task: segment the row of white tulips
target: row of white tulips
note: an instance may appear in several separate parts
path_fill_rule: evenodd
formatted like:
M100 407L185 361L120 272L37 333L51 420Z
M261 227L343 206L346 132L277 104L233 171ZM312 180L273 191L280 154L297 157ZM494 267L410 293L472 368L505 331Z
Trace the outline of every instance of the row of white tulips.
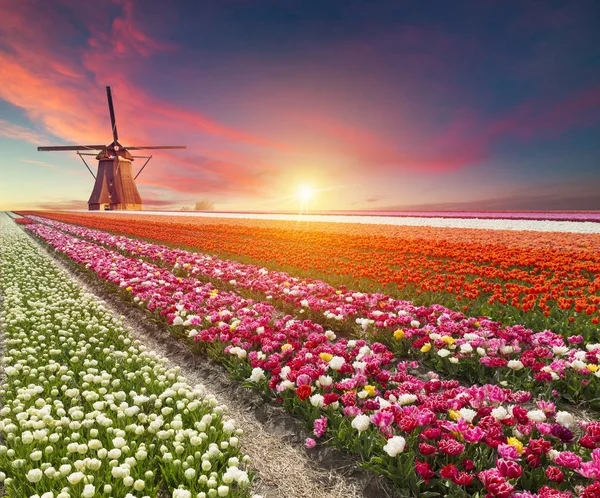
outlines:
M91 295L85 292L36 247L34 242L5 215L0 215L0 287L3 299L0 324L3 335L3 383L1 388L2 408L0 412L0 476L8 496L39 498L98 497L151 497L169 495L174 498L241 497L249 495L250 477L245 469L249 458L240 454L238 437L243 432L224 416L225 409L200 386L191 387L176 368L169 368L166 360L130 338L122 322Z

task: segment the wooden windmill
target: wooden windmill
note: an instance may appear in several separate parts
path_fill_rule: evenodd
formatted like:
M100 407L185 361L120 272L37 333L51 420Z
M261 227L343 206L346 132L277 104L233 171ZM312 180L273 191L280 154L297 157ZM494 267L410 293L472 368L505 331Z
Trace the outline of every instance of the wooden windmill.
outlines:
M88 202L89 210L142 210L142 200L136 186L135 181L153 156L132 156L129 150L185 149L187 146L122 146L119 142L110 86L106 88L114 141L109 145L44 146L38 147L38 151L76 151L85 164L87 168L95 179L95 183L92 193ZM98 161L97 176L93 173L83 156L95 156ZM137 174L133 177L132 162L135 158L147 159L145 163ZM89 151L101 151L98 153L89 153Z

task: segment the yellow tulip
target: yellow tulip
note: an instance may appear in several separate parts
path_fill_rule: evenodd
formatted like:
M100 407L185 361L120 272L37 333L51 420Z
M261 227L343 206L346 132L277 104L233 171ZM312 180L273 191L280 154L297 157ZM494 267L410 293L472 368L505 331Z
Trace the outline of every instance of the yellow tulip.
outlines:
M364 389L368 394L370 396L375 396L376 392L376 390L375 386L371 385L366 385L365 384Z
M507 440L507 444L514 447L517 451L521 455L524 451L523 445L517 438L513 437L509 437Z
M405 334L404 330L400 329L399 329L395 331L393 335L396 340L400 340L404 338Z
M458 411L450 409L449 411L448 409L449 418L452 420L459 420L461 417L460 413Z

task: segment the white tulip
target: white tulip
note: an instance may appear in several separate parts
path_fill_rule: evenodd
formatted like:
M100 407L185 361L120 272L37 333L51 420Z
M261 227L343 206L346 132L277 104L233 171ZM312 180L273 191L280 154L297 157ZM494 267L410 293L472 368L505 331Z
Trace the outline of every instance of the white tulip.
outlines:
M86 477L85 476L82 472L74 472L67 477L67 479L71 485L76 485L82 480Z
M334 356L329 362L329 366L332 370L337 371L344 365L345 361L344 357Z
M527 415L528 419L534 422L543 422L546 420L546 416L542 410L532 410L527 413Z
M403 452L406 444L406 440L401 436L394 436L388 440L386 444L383 449L389 456L394 457L399 453Z
M94 496L95 494L95 486L91 484L86 484L82 492L82 497L85 498L90 498Z
M509 368L516 371L516 370L520 370L525 367L524 366L523 363L519 360L509 360L507 364L508 368Z
M360 433L364 431L369 427L370 423L370 417L366 415L362 414L360 414L354 418L351 424L353 428L357 429Z
M36 483L40 481L42 479L43 475L43 474L42 470L41 470L37 468L29 470L26 476L28 481L32 483Z
M555 418L557 423L567 428L569 428L573 427L576 423L576 421L573 415L568 412L564 411L560 411L556 413Z

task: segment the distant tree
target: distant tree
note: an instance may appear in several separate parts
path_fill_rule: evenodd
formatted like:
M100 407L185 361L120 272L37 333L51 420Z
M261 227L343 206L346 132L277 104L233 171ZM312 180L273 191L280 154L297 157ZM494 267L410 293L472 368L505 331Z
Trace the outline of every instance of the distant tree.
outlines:
M215 208L213 203L212 202L203 200L203 201L196 202L194 210L198 211L203 211L214 210Z

